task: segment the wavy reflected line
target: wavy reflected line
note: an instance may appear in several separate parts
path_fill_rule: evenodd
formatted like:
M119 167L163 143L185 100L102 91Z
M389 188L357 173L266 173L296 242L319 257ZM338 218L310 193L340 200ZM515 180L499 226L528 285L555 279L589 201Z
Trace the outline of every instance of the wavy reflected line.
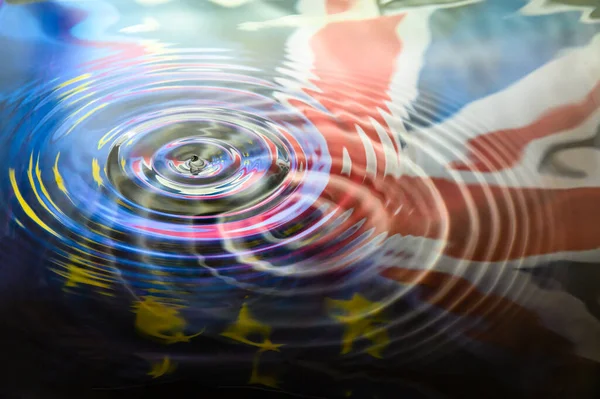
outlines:
M15 195L21 207L26 214L36 223L45 230L51 234L55 236L60 238L61 236L55 231L42 221L23 197L18 187L15 175L15 169L9 169L9 177L12 188Z
M523 355L543 349L555 353L568 354L571 348L571 342L542 326L540 318L531 311L504 297L482 292L471 283L461 278L432 270L424 272L393 267L383 272L385 276L401 283L415 284L415 288L420 290L419 296L424 302L448 312L456 314L463 318L476 318L485 322L482 326L462 331L468 336L495 346L510 349L513 353Z
M488 133L477 137L468 141L468 147L470 162L466 164L460 162L452 163L450 167L459 170L463 170L487 172L495 172L512 167L521 160L525 147L533 141L575 128L599 110L600 88L600 82L579 102L575 104L569 104L550 110L532 123L524 127Z

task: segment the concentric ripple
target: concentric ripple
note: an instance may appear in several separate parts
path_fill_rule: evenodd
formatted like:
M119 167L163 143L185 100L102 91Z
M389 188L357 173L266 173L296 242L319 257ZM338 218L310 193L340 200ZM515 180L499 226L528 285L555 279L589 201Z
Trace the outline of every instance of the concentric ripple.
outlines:
M38 88L36 95L7 99L9 141L5 147L15 222L46 246L53 274L70 292L112 298L124 293L136 304L151 296L202 313L182 322L192 334L223 335L222 323L236 321L242 303L251 304L253 313L272 328L318 328L362 319L368 337L373 319L395 332L390 340L401 345L388 353L403 356L447 343L447 337L461 332L470 313L487 315L495 306L510 306L489 299L486 292L467 303L445 303L443 293L465 283L429 270L450 243L461 258L469 258L477 251L493 251L499 245L494 234L484 246L475 233L502 211L511 221L521 198L492 193L483 177L474 172L470 178L482 188L476 193L458 174L446 173L444 185L431 178L437 168L443 170L454 147L443 143L452 137L442 134L427 143L411 140L408 149L428 158L418 166L402 159L407 155L397 135L381 117L378 82L365 85L360 74L337 81L331 72L318 70L321 81L299 82L292 68L280 70L281 76L265 76L260 68L245 65L225 51L161 50L108 66L106 62L81 66L78 75L58 78ZM321 336L309 342L303 334L288 336L285 346L339 346L339 338ZM431 307L441 302L418 285L439 291L449 314L466 307L466 315L431 317ZM511 295L521 287L499 285L505 274L501 266L489 287ZM420 305L398 311L398 301L416 299ZM377 357L381 354L369 346L355 350ZM465 242L448 242L449 228L452 234ZM463 206L450 217L449 208ZM483 205L478 197L494 199Z
M125 293L137 309L150 296L189 310L184 321L177 319L179 334L224 336L223 324L234 323L244 305L262 322L280 331L303 328L306 333L286 335L285 346L339 348L347 324L361 321L362 344L349 343L353 353L381 357L380 348L397 362L409 362L463 334L473 314L486 318L496 309L521 312L501 296L523 297L522 286L512 283L501 262L494 272L464 268L464 261L440 266L441 253L465 259L510 247L493 232L507 229L524 200L504 187L521 184L532 175L485 176L477 172L458 174L446 168L451 158L465 158L455 144L465 140L460 134L442 130L420 142L422 133L416 125L408 138L408 154L396 132L388 132L396 117L380 118L387 86L360 74L341 78L331 71L317 70L314 82L300 81L291 62L274 77L225 51L162 50L110 65L106 62L82 65L76 74L55 79L28 96L7 99L9 116L6 153L15 222L46 246L52 274L68 291L109 301ZM375 322L389 330L388 342L369 342ZM319 328L341 327L342 335L322 335ZM454 303L446 298L454 289L466 294ZM450 104L453 100L430 93L433 102ZM482 282L489 288L475 295L467 294ZM402 86L392 93L397 100L406 92ZM462 129L475 128L472 121L463 121ZM419 154L418 165L404 159ZM489 224L488 241L479 237ZM130 313L131 305L112 304ZM437 314L435 306L443 306L448 313ZM534 244L530 242L514 251L523 251ZM461 272L469 279L448 277ZM512 245L516 233L505 234ZM428 109L417 109L423 119ZM437 270L445 268L452 273L445 275Z
M115 189L145 214L149 211L165 215L183 215L199 217L209 217L216 215L230 219L237 216L243 218L246 211L264 206L275 195L285 190L286 183L290 181L289 174L305 164L302 153L297 154L293 147L300 148L298 144L289 133L280 133L270 122L240 111L233 114L229 110L200 105L202 111L198 112L198 106L170 109L168 115L140 117L135 126L128 125L126 130L113 145L107 161L106 174ZM120 134L111 130L111 136Z
M16 97L5 100L12 115L7 120L6 149L15 221L48 249L52 272L68 289L85 295L100 294L111 296L124 290L136 300L148 295L174 299L210 313L203 317L234 320L240 308L232 305L251 292L277 296L299 311L268 316L273 324L332 324L331 316L322 311L322 295L332 295L378 274L376 252L393 232L389 219L407 197L399 194L408 187L387 188L384 182L399 176L399 167L381 174L385 181L375 178L361 153L372 151L391 165L402 150L389 139L382 145L370 143L369 130L361 140L339 141L342 137L322 126L347 125L346 115L326 111L304 86L282 68L281 76L264 77L260 68L244 65L226 51L164 50L115 63L99 62L80 66L78 74L56 78L26 98ZM385 302L398 295L396 288L372 291ZM411 199L424 195L409 187ZM202 318L196 331L208 324Z

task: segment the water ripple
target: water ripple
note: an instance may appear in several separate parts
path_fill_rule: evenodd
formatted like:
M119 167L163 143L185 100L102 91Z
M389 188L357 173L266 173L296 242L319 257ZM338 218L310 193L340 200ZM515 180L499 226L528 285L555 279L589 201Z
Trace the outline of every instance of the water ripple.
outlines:
M317 334L315 340L284 332L301 327L309 331L338 324L359 325L372 345L352 351L381 358L381 350L391 343L397 346L387 352L397 363L414 361L414 353L429 354L468 332L476 337L473 316L487 318L495 310L522 312L502 296L522 297L526 295L501 265L496 273L478 271L467 280L446 277L431 268L445 255L463 259L492 259L498 251L526 251L535 243L515 244L532 222L518 210L544 201L509 189L531 176L488 176L473 170L467 183L461 173L446 168L452 159L468 161L459 147L467 130L478 128L472 120L449 125L424 141L414 140L422 133L408 121L410 136L389 126L403 126L400 118L384 106L385 85L359 73L347 76L317 69L309 82L300 77L303 66L289 62L275 77L262 71L257 63L221 50L164 49L110 62L105 59L80 66L77 74L60 77L4 100L3 115L8 115L5 159L8 163L15 222L46 247L54 278L72 293L119 302L123 291L134 305L138 324L145 324L144 308L167 313L178 335L172 336L142 328L142 333L173 342L199 335L237 337L235 332L223 332L223 323L238 319L245 308L285 336L285 347L338 347L340 336ZM431 92L432 104L451 104L453 99ZM397 86L390 95L399 100L411 89ZM454 262L450 273L461 274L467 269L461 262ZM444 171L442 180L432 176L432 168ZM354 344L343 337L342 354ZM413 110L426 120L426 107ZM416 151L427 159L410 160Z
M295 302L294 307L305 308L306 320L293 320L300 324L331 324L329 316L309 314L319 296L341 291L377 274L376 253L388 237L390 215L400 207L401 197L383 187L390 173L399 177L399 169L386 169L381 179L371 175L370 160L353 153L359 150L396 163L402 149L390 140L375 143L369 130L357 141L353 136L341 152L342 137L328 135L305 115L319 113L318 123L346 126L369 119L369 109L363 115L336 113L349 104L334 105L337 97L331 99L328 112L291 70L280 70L281 76L266 76L251 62L243 64L226 51L163 50L112 63L103 60L82 65L75 74L36 85L33 92L5 99L3 113L8 116L6 156L17 224L49 248L53 272L68 289L81 295L115 296L123 286L135 301L150 294L216 310L230 305L233 292L259 292L282 298L313 297ZM343 88L367 99L370 92L348 79ZM239 309L231 308L229 312L210 312L212 318L234 319ZM283 325L290 320L272 317L271 323ZM392 291L378 294L381 299L398 295Z

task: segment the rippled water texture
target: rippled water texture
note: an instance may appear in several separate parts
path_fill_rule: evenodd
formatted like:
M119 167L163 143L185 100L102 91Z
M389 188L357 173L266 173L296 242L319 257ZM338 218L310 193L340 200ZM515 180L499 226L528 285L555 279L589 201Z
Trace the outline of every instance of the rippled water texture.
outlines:
M34 1L0 0L0 157L2 216L1 288L5 329L2 346L16 369L6 380L20 385L18 375L34 381L104 389L192 379L206 385L259 387L321 397L396 397L401 390L411 397L544 397L560 389L568 397L593 397L600 353L599 192L600 78L600 8L595 0L474 0L374 1L306 0L282 2L240 0Z

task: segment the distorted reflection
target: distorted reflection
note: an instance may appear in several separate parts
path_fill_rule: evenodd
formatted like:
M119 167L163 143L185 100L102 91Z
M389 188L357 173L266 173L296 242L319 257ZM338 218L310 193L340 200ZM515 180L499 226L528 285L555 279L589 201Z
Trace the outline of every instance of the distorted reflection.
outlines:
M595 398L600 396L600 47L600 5L597 0L0 0L0 137L1 143L0 292L3 301L0 349L11 366L2 373L2 393L32 398L116 396L195 390L216 395L341 398Z

